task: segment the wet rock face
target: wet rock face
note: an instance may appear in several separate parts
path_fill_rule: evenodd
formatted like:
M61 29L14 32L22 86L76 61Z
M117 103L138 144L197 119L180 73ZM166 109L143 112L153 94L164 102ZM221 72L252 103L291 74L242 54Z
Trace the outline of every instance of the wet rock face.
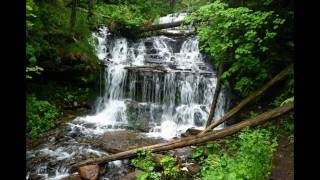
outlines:
M134 130L136 130L142 132L149 132L149 131L152 127L152 123L149 122L152 121L156 121L160 120L163 111L160 106L154 106L146 104L142 104L136 101L128 101L126 102L127 106L127 110L126 111L129 129Z
M204 125L204 122L202 116L200 112L195 112L194 117L194 122L196 126L200 126Z
M140 147L159 143L164 142L164 140L160 139L149 138L140 133L127 131L116 131L112 132L108 132L103 135L99 142L103 146L102 148L107 150L109 149L113 149L126 150Z
M89 166L84 166L79 168L79 173L82 178L86 180L96 180L98 178L99 172L99 166L97 165L87 165Z

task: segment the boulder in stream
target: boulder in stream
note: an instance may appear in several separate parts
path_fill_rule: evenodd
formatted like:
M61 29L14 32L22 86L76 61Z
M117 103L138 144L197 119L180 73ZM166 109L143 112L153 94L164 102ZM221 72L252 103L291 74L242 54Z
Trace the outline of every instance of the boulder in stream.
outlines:
M79 169L79 173L82 178L88 180L96 180L98 178L99 172L99 166L97 165L88 165L86 166L80 167Z

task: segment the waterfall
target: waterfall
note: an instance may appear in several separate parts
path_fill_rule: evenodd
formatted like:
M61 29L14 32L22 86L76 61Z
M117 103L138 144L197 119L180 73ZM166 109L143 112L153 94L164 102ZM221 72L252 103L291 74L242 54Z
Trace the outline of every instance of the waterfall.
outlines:
M131 130L139 131L146 137L153 139L161 138L167 140L178 137L190 127L203 129L206 123L217 81L216 73L200 51L198 38L194 36L181 38L176 37L156 36L136 40L132 40L122 37L118 37L111 35L106 27L102 27L92 34L91 43L95 47L97 55L101 62L101 84L104 88L97 100L92 113L88 115L78 117L56 129L57 134L52 136L48 141L35 149L27 151L27 179L61 179L71 175L69 168L71 163L78 162L91 156L100 157L108 154L98 149L101 145L97 139L102 137L108 131ZM124 161L115 161L107 164L108 171L103 176L109 179L121 177L126 171L125 166L129 163ZM220 91L214 117L216 119L222 116L228 108L229 101L225 91ZM161 23L176 21L182 18L188 14L176 14L160 18ZM169 31L181 31L173 28ZM222 125L216 128L223 128ZM141 125L144 127L135 127Z
M117 128L130 126L128 122L144 119L148 119L149 131L148 136L169 139L178 136L187 129L192 127L203 129L206 122L217 80L216 73L204 59L199 49L199 42L196 36L185 38L184 40L171 38L164 36L155 36L132 41L122 37L103 36L108 33L106 28L101 28L99 33L93 34L97 39L106 38L105 43L97 43L96 50L101 61L106 64L105 71L105 83L104 102L97 108L101 110L93 115L80 118L83 123L96 123L99 130L94 132L104 132L104 130L117 130ZM226 109L226 97L222 91L218 99L217 107L215 113L215 118L221 117ZM138 116L133 120L126 110L126 109L133 104L138 108Z

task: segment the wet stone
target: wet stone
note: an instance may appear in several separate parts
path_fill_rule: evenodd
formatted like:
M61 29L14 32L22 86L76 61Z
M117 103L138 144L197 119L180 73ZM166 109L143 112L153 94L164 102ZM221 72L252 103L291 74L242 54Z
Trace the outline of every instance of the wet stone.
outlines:
M98 178L99 172L99 166L97 165L88 165L86 166L80 167L79 169L79 173L82 178L88 180L96 180Z
M106 132L100 140L100 143L103 144L103 148L105 149L109 149L111 148L115 149L126 150L140 147L159 143L164 142L164 140L160 139L151 138L147 137L140 133L127 131L116 131L112 132Z
M195 112L194 115L194 122L196 126L202 126L204 123L202 116L203 115L199 112Z
M92 128L92 129L96 127L96 124L92 123L87 123L83 125L85 128Z

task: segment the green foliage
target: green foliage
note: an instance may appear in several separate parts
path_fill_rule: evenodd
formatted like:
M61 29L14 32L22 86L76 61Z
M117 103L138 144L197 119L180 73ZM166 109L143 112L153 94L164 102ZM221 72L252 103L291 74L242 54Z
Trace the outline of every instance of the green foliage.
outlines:
M152 158L152 154L150 150L146 149L138 149L136 152L137 157L136 158L131 160L131 165L144 171L144 172L137 177L137 179L141 180L152 179L156 180L161 179L163 173L163 178L167 179L167 178L171 179L178 178L180 174L179 175L180 170L179 166L177 164L177 159L173 157L168 155L161 158L160 163L160 164L162 168L162 172L157 169L156 170L156 165Z
M272 103L272 105L276 107L281 106L287 103L295 101L294 100L294 73L293 69L291 69L288 74L288 79L286 84L285 85L283 92L277 97L275 99Z
M202 178L200 179L226 179L230 180L243 179L266 179L269 175L271 170L273 154L275 150L277 145L276 138L270 130L262 128L253 130L251 129L246 129L241 132L237 139L234 139L228 142L227 143L229 147L235 151L235 155L231 157L226 153L215 153L209 154L207 158L203 162L200 174Z
M133 165L133 166L141 169L147 172L149 172L153 171L155 167L155 163L152 160L152 154L150 150L147 150L143 149L141 150L137 150L136 155L137 153L137 158L131 160L131 165Z
M155 167L155 163L152 160L152 154L150 150L146 149L140 149L136 151L137 158L131 160L131 165L144 171L137 179L141 180L152 179L160 179L158 178L162 175L160 173L154 172Z
M78 87L74 85L66 85L51 81L50 83L44 84L38 85L40 84L30 84L28 88L29 91L37 95L37 97L41 99L45 99L59 107L69 106L76 102L80 104L86 103L89 99L98 93L94 88L84 87Z
M198 31L200 42L200 48L210 54L216 67L221 63L225 64L226 69L222 75L221 78L224 83L228 82L239 96L245 97L263 84L270 76L276 68L278 72L277 64L286 64L289 62L279 62L269 54L274 54L278 50L275 45L280 33L284 27L285 19L281 17L273 11L255 11L245 7L230 8L227 4L216 1L208 5L203 6L193 14L193 16L186 21L195 23L199 25Z
M29 65L26 68L26 78L28 79L32 79L32 74L40 74L43 69L42 67L36 65L37 59L35 53L36 55L36 51L35 49L32 45L27 43L26 50L26 55L27 61ZM33 29L34 24L37 17L36 13L38 8L32 0L27 0L26 5L26 18L27 16L26 22L27 28L27 32Z
M294 130L294 125L293 121L288 121L285 125L284 127L285 131L286 131L292 134Z
M139 27L145 20L142 15L131 10L129 6L125 5L115 5L104 4L97 6L98 7L94 10L97 12L105 15L110 16L110 21L107 23L115 23L129 29L133 29Z
M97 63L97 58L92 47L87 40L90 35L90 30L87 21L87 13L82 11L77 11L76 20L74 28L70 30L70 15L71 10L68 6L68 2L64 0L49 1L35 0L28 0L27 4L27 27L26 37L27 37L26 53L27 67L26 72L29 79L33 76L39 75L41 71L47 71L43 65L44 64L52 64L57 67L61 63L61 59L66 55L72 53L80 53L82 59L86 58L89 64L90 62ZM54 69L50 65L51 71Z
M209 3L211 1L205 0L177 0L176 4L177 4L175 9L176 11L185 12L192 12L199 8L200 7Z
M42 100L38 100L35 96L27 96L26 110L27 124L27 136L31 138L36 138L41 133L45 132L53 127L54 127L54 120L55 120L59 117L60 113L58 109L58 108L51 104L47 101Z
M203 159L204 155L205 155L205 151L203 147L198 147L200 148L196 148L196 149L192 151L192 158L197 159Z
M180 170L178 166L176 164L176 160L177 162L176 158L170 156L166 156L164 157L160 160L160 164L161 164L163 168L163 172L166 177L175 177L179 174Z
M257 116L259 114L253 111L251 111L249 112L250 118L253 118Z
M293 136L294 132L294 115L292 114L287 118L289 119L285 122L283 130L284 130L285 134L289 136L289 137L292 136Z
M165 14L169 12L168 3L163 0L151 0L147 1L141 0L137 0L133 2L131 1L126 1L123 3L116 3L112 4L100 3L96 5L94 9L95 13L95 24L116 24L118 29L124 29L135 30L146 24L152 23L155 19L159 17L160 14Z
M33 1L34 0L27 0L26 3L26 17L27 17L26 21L27 29L32 29L32 28L34 25L33 21L35 20L33 19L37 17L35 13L37 11L37 7Z
M294 97L295 96L291 97L282 102L280 106L282 106L288 103L290 103L294 101Z
M161 173L157 172L144 172L136 178L138 179L136 180L150 180L148 179L153 180L157 180L161 178Z

